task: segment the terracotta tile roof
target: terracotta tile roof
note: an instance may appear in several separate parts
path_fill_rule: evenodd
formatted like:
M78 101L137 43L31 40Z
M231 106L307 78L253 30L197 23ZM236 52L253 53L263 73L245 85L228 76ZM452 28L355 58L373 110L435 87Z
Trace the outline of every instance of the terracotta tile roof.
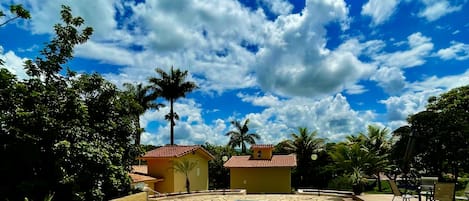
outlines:
M194 152L198 150L202 151L209 159L214 159L214 156L211 154L206 150L200 146L196 145L191 146L181 145L168 145L150 151L148 152L142 157L140 157L144 159L147 158L172 158L177 157L175 158L181 157L187 154Z
M132 167L132 171L130 172L135 173L147 174L148 173L148 169L147 165L133 165Z
M224 165L224 167L229 168L246 168L267 167L294 167L297 165L296 161L296 157L293 153L289 155L275 155L269 160L249 159L252 157L250 156L232 156Z
M252 146L251 144L251 149L258 148L258 149L267 148L274 148L274 145L270 144L253 144Z
M156 181L154 182L162 181L162 179L159 179L146 175L131 173L129 173L129 175L131 178L133 183L136 183L146 181Z

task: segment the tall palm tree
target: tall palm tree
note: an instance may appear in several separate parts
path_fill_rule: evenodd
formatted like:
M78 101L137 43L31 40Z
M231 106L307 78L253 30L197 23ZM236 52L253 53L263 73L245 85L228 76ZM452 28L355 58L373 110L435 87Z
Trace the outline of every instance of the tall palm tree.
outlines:
M179 172L185 175L186 181L186 185L187 193L190 193L190 186L189 173L196 167L198 163L196 161L182 160L180 161L174 161L173 166L174 170L177 172Z
M231 124L235 126L236 130L237 131L229 131L226 135L226 136L230 136L230 139L227 146L231 146L233 148L240 146L241 146L241 151L242 153L246 153L246 143L251 144L256 144L255 140L259 140L260 138L259 134L253 133L249 133L248 135L249 127L248 129L249 119L245 119L243 126L239 121L232 121Z
M299 179L300 185L304 185L303 180L308 175L308 170L312 162L311 158L313 154L316 154L324 150L325 143L325 139L317 138L317 131L309 132L307 128L301 126L298 130L298 134L294 133L290 134L293 139L289 139L283 142L285 150L290 153L295 153L297 157L298 163L297 169L299 174Z
M125 91L133 99L137 105L134 106L135 110L134 112L135 116L134 125L136 129L135 134L135 144L138 145L140 144L140 140L141 134L143 130L140 126L140 116L144 114L148 109L158 109L164 106L163 104L159 104L154 102L158 95L154 93L150 93L150 86L145 86L141 83L134 85L130 83L125 83L122 85L126 88Z
M174 145L174 132L175 120L179 120L179 116L174 112L173 105L178 98L185 97L187 93L188 93L198 88L195 82L185 81L188 75L188 71L182 71L179 69L175 69L174 70L172 66L170 70L167 74L162 68L157 68L156 71L159 77L153 77L149 78L149 82L152 84L152 88L155 94L160 97L164 98L170 102L170 111L166 116L165 114L165 119L169 121L171 126L170 135L171 145Z

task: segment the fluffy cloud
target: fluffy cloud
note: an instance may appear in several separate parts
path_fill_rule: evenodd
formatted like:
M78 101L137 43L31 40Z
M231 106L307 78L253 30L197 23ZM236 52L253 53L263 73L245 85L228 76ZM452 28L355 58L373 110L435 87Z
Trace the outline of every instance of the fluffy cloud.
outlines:
M217 119L207 125L203 117L203 112L201 106L191 99L183 99L174 104L174 109L180 118L180 121L176 121L175 132L175 144L202 144L206 142L217 144L226 144L228 139L224 135L226 128L226 122L221 119ZM167 113L169 113L169 107L164 107L157 111L148 111L143 115L141 117L141 121L140 123L141 127L146 128L146 132L142 134L142 144L148 144L160 145L169 144L170 140L170 129L169 124L164 118Z
M279 15L284 15L288 14L292 11L293 7L294 6L287 1L283 0L262 0L262 3L267 5L267 6L272 13Z
M461 74L443 77L439 77L433 76L426 79L422 81L413 82L408 84L406 92L401 95L397 96L392 96L384 100L379 101L386 105L387 113L388 120L390 125L394 125L403 124L405 120L409 115L414 114L420 111L424 110L427 103L428 98L432 96L436 96L447 91L451 89L469 84L469 69L465 73Z
M98 58L123 66L118 74L111 74L105 75L114 80L125 80L140 79L142 75L151 75L156 67L167 69L172 66L189 70L197 81L203 90L220 92L228 89L249 87L255 85L255 78L251 75L252 71L248 68L253 61L255 53L248 46L256 47L262 40L263 29L258 26L265 23L265 16L261 10L253 12L242 6L236 1L146 1L145 3L125 4L127 11L133 13L129 19L121 19L132 25L133 33L131 40L133 45L141 48L131 53L128 48L122 48L113 43L85 47L79 53L87 57ZM128 52L118 52L122 57L114 60L105 54L108 47L115 49L121 49ZM90 48L97 51L86 51Z
M469 59L469 44L466 44L458 42L452 41L451 44L451 46L447 48L441 49L437 52L437 55L441 58L445 60L455 59L458 60L464 60Z
M402 50L390 53L384 53L375 57L375 59L385 66L403 68L407 68L412 67L419 66L425 63L425 58L429 56L434 46L430 38L423 35L419 32L407 36L407 43L410 49L408 50Z
M16 55L13 51L9 51L5 53L3 48L0 44L0 59L4 61L4 66L0 66L4 68L5 68L11 72L12 74L16 75L18 79L24 79L28 77L24 69L24 64L25 60L28 60L26 58L22 58Z
M425 18L429 21L434 21L448 14L461 10L462 6L463 5L458 5L456 6L452 5L446 0L421 0L421 2L425 5L425 9L422 10L418 15Z
M278 17L275 22L268 25L267 29L270 34L267 38L265 46L261 48L257 55L256 73L259 83L263 89L279 94L289 96L312 96L336 93L341 91L349 86L354 86L355 82L369 73L374 67L370 65L362 62L352 52L347 49L340 47L334 50L325 49L326 41L326 31L324 25L335 22L347 23L348 17L348 10L344 1L315 1L311 0L306 2L306 6L301 14L294 14Z
M249 113L244 117L250 119L250 127L262 136L261 143L277 143L282 140L289 138L291 133L296 132L296 128L301 127L307 127L311 130L317 130L320 137L327 138L332 141L341 140L344 136L357 133L365 130L366 126L373 121L375 114L371 111L365 111L359 112L352 109L343 95L339 94L333 96L328 96L321 99L301 98L294 98L281 100L281 104L275 104L258 113ZM272 95L262 96L253 96L243 95L243 100L250 101L253 105L267 99L271 99Z
M266 107L261 112L245 114L241 119L249 118L250 122L249 127L251 132L255 132L261 135L261 140L257 143L277 143L282 140L289 138L291 133L296 132L297 127L307 127L311 130L317 130L320 137L326 138L332 141L342 140L344 136L364 131L367 125L373 123L376 115L373 111L356 111L351 108L346 98L340 94L333 96L328 96L321 99L303 98L298 98L281 99L274 95L268 94L264 95L256 94L238 94L241 100L257 106L261 106ZM181 120L176 122L175 133L175 142L178 144L202 144L206 142L218 144L226 144L230 139L223 134L234 129L232 125L226 126L236 117L229 117L225 120L221 119L216 119L211 122L205 122L202 107L190 99L178 101L175 106L175 110L179 115ZM142 144L148 144L162 145L169 143L169 126L166 120L164 120L164 116L170 109L166 107L156 111L148 111L141 118L141 126L147 128L146 132L142 134Z
M366 15L372 17L372 25L376 26L381 24L388 20L393 14L395 11L399 2L399 0L370 0L365 4L363 5L361 13L362 15Z
M391 94L395 94L399 92L405 87L406 81L405 82L405 77L400 69L396 68L380 67L377 71L372 77L372 81L373 80L377 81L379 86L381 86L387 93Z
M119 0L103 1L96 2L92 0L84 0L80 1L69 1L65 4L73 8L72 12L75 15L80 16L85 19L87 25L93 27L95 31L93 37L96 38L110 40L120 38L122 33L117 30L117 22L114 17L116 16L116 7L120 6ZM60 16L57 14L60 13L61 7L64 3L62 0L39 1L31 0L17 0L14 2L25 5L33 17L30 22L33 33L51 33L53 25L60 22Z

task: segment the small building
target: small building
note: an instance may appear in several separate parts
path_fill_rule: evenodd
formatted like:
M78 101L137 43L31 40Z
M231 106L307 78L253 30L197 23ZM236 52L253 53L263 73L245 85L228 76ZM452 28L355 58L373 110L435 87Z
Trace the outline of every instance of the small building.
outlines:
M252 152L252 156L232 156L223 166L230 169L230 189L246 189L247 193L291 193L291 171L293 167L296 167L296 157L294 154L286 155L273 155L272 153L274 146L272 145L252 145L251 148Z
M191 191L208 190L208 161L215 158L206 150L200 146L196 145L192 146L168 145L153 150L146 153L141 159L147 161L147 174L152 177L163 180L155 183L153 189L158 192L161 193L186 192L186 188L185 183L186 179L184 174L176 171L173 167L175 162L186 160L188 161L197 163L196 167L189 173L190 187Z
M147 165L134 165L133 167L132 165L132 170L129 174L132 180L131 186L134 187L143 183L145 185L153 189L154 189L155 183L164 181L160 178L155 178L148 175L147 171L148 169ZM148 192L151 194L153 194L153 192Z

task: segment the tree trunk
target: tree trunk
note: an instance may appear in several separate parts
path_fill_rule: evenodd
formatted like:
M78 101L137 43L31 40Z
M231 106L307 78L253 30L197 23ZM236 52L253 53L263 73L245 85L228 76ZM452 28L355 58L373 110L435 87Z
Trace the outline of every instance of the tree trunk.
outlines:
M242 153L244 153L245 155L246 151L246 146L244 142L241 142L242 148L241 146L242 150L241 149Z
M174 145L174 124L175 126L174 119L173 102L174 102L172 98L170 100L170 128L171 126L170 131L170 145Z
M135 145L140 145L141 132L140 128L139 119L139 115L136 115L136 120L135 125L136 129L135 133L136 131L135 136Z
M378 189L379 193L380 192L382 191L381 181L380 174L378 171L377 175Z
M187 174L186 177L186 185L187 193L190 193L190 182Z

